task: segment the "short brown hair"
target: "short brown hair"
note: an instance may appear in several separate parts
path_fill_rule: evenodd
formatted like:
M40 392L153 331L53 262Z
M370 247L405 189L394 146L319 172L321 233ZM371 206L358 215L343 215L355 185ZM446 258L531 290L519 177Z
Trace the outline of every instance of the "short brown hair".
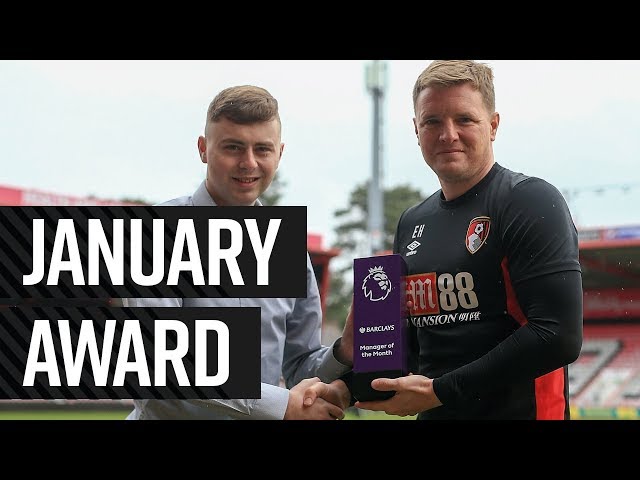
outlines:
M418 77L413 89L413 104L415 109L417 100L420 92L426 88L434 86L442 86L446 87L466 83L470 83L474 88L480 92L487 110L491 113L495 113L495 95L492 69L486 64L477 62L470 60L436 60L431 63Z
M223 118L239 124L250 124L260 122L265 122L276 119L280 125L280 120L277 100L265 89L260 87L249 85L241 85L227 88L218 93L208 107L206 127L212 122L216 122Z

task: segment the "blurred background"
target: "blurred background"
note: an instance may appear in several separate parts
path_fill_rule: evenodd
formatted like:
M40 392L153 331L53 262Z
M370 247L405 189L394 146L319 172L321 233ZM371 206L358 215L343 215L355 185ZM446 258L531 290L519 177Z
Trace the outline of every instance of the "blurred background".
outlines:
M389 251L400 212L439 189L437 178L424 163L413 130L412 88L416 78L431 60L185 61L37 61L1 60L0 65L0 205L82 205L151 204L193 192L204 177L205 169L197 154L196 140L203 132L207 107L217 92L231 85L253 84L265 87L279 100L285 149L276 180L263 199L269 205L306 205L308 214L308 244L322 296L324 314L323 341L330 344L340 333L353 289L351 271L353 258ZM579 232L584 291L584 341L581 356L570 368L571 409L573 419L640 419L640 208L640 179L638 135L640 128L640 61L480 60L493 67L500 124L494 147L496 161L510 169L546 179L564 194ZM55 401L0 401L0 418L124 418L131 409L130 401ZM384 415L352 411L349 418L386 419Z

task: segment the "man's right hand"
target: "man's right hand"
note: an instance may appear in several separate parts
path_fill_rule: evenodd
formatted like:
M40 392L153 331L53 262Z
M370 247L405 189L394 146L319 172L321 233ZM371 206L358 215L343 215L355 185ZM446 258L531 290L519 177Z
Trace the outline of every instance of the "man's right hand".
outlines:
M354 404L356 408L378 411L383 411L389 415L403 416L414 415L419 413L442 405L433 388L433 379L420 375L414 375L410 373L408 376L393 378L380 378L374 379L371 383L372 388L379 391L396 391L395 395L390 398L385 400L362 402L359 401Z
M304 405L305 393L312 389L318 389L322 392L326 391L325 384L317 377L304 380L289 390L289 399L283 420L340 420L344 418L344 408L329 401L323 398L319 395L311 405Z

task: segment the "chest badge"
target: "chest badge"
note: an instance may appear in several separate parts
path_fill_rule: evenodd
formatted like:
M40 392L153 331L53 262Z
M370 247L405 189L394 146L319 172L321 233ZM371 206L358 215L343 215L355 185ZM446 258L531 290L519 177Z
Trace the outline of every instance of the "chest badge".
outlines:
M491 222L490 218L485 216L484 216L474 218L470 223L466 235L466 247L471 254L474 254L484 245L489 234Z

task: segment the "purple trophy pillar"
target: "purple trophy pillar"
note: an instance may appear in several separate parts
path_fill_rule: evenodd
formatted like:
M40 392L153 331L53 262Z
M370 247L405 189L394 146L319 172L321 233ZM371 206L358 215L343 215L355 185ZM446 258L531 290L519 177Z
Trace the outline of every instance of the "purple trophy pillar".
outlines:
M352 393L357 400L364 401L385 399L393 396L394 392L382 392L372 389L370 383L375 378L395 378L407 374L406 298L405 279L407 271L405 260L401 255L391 254L354 259L354 303L353 307L354 337L354 349Z

